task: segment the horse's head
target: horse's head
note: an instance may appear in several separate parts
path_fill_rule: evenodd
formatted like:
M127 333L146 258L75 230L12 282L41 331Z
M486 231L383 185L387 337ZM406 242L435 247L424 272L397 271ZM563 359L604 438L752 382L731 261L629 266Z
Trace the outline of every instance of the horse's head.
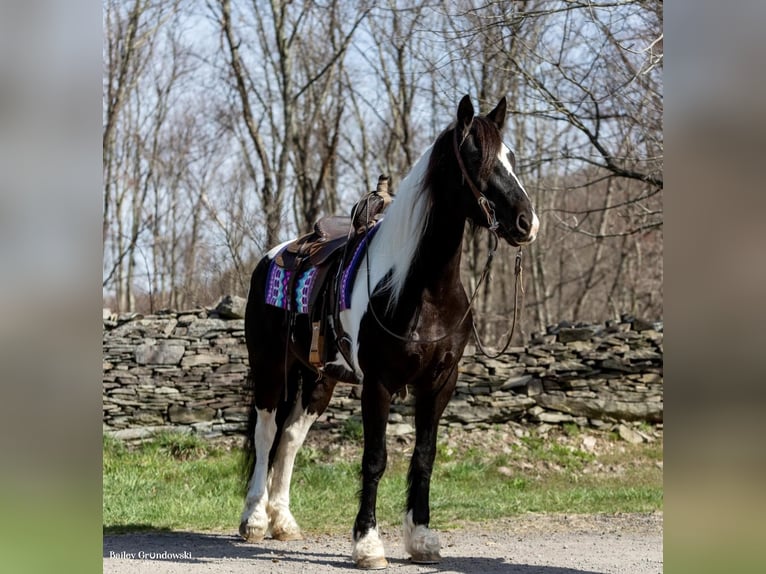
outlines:
M467 94L459 103L455 127L444 132L443 137L451 139L452 148L461 176L468 217L482 227L489 227L496 222L498 235L515 246L531 243L536 237L539 227L539 221L530 199L515 173L515 156L502 141L501 135L506 115L506 100L504 96L494 109L484 117L476 117L470 98Z

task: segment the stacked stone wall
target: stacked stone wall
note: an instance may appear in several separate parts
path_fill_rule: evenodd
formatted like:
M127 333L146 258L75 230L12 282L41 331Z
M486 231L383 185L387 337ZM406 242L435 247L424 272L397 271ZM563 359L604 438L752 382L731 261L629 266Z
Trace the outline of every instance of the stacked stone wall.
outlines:
M468 348L460 366L456 392L441 420L441 425L481 428L510 421L534 424L572 424L602 428L626 421L663 422L663 325L625 317L623 321L604 324L550 327L545 334L534 336L528 346L512 348L500 358L490 359ZM210 437L243 433L246 427L247 379L248 363L242 319L229 319L206 310L144 316L105 316L103 338L103 432L125 439L141 439L163 430L180 430ZM331 403L315 426L338 430L360 417L359 387L350 385L338 385ZM390 434L412 433L413 396L395 399L391 410L389 430Z

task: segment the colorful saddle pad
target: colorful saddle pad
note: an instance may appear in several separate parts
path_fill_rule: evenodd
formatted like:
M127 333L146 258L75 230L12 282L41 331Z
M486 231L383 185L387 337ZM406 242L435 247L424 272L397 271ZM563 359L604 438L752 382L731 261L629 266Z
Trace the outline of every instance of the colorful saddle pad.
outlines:
M295 271L281 267L276 262L277 256L270 263L268 275L265 302L270 305L301 314L310 313L310 302L318 298L312 296L315 289L321 289L325 286L316 282L319 275L318 270L314 265L300 271L300 275L294 281L295 288L292 298L289 293ZM338 288L340 311L350 308L353 283L367 246L369 242L375 234L380 225L376 225L362 237L356 246L351 257L346 264L341 274ZM327 279L333 280L334 276Z

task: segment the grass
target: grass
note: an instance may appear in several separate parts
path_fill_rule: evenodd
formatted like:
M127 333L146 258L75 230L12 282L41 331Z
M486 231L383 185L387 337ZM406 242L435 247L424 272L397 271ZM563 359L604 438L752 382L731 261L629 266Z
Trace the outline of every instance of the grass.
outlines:
M363 441L363 425L360 418L350 417L344 421L341 430L341 436L348 440L359 442Z
M212 446L193 436L175 435L163 435L135 450L130 450L117 441L105 439L103 457L103 518L105 527L117 530L138 529L189 529L215 530L231 524L232 518L237 516L240 510L239 456Z
M492 453L472 447L459 452L440 444L432 481L431 504L432 527L451 528L465 521L487 521L529 512L603 513L656 511L662 508L662 471L655 463L663 458L661 443L635 445L616 443L599 456L543 437L531 436L516 440L503 453ZM193 436L168 434L134 449L107 438L104 443L104 529L109 532L144 529L236 530L242 503L242 485L239 478L240 453L213 445ZM291 493L293 514L306 532L347 533L356 516L360 458L358 440L350 457L332 457L316 448L304 447L298 454ZM405 500L408 457L400 452L390 452L388 468L379 486L378 519L383 528L399 525ZM348 428L345 440L358 439L356 429ZM565 428L564 435L575 431Z

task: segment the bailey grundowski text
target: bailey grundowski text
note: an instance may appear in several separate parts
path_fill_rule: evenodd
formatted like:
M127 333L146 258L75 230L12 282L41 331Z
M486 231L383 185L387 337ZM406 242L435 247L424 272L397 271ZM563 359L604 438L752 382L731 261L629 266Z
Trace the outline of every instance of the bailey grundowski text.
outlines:
M159 552L147 552L141 551L134 553L123 551L119 552L109 551L109 558L126 559L155 560L166 560L191 559L193 555L188 551L180 552L169 552L165 551Z

